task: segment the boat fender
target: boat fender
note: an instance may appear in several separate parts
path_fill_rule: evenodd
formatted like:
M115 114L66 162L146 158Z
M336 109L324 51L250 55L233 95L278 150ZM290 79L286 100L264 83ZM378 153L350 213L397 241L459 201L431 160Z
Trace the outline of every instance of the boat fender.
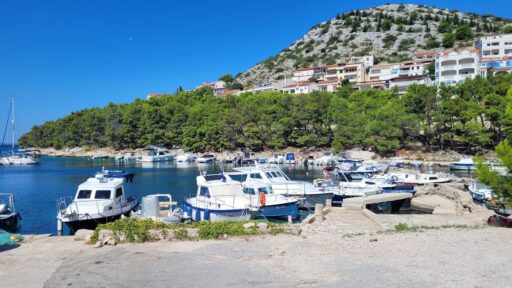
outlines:
M266 197L265 193L261 192L263 193L260 193L259 198L260 202L260 206L263 207L266 205Z

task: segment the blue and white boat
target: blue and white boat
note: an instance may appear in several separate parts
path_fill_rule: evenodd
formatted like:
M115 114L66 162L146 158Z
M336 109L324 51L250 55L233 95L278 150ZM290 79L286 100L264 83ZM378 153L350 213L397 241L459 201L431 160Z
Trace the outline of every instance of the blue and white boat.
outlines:
M205 220L212 221L236 221L253 219L259 211L259 205L254 205L254 201L249 197L243 193L241 182L229 180L224 174L216 174L208 175L204 174L197 177L196 180L198 188L196 196L185 200L182 206L184 213L184 218L196 221L201 221Z
M489 187L484 184L474 180L468 187L469 192L471 196L474 200L478 202L482 202L489 201L496 197L493 190Z
M474 170L475 168L474 163L472 158L464 158L462 159L461 159L457 162L453 162L449 164L449 169L452 170Z

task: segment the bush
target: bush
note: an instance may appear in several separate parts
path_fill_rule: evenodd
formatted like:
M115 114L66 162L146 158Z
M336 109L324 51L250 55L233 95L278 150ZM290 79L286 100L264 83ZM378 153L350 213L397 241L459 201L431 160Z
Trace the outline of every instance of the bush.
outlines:
M451 33L447 33L449 34L445 34L442 40L442 43L443 47L448 48L450 48L454 46L456 38L455 34Z

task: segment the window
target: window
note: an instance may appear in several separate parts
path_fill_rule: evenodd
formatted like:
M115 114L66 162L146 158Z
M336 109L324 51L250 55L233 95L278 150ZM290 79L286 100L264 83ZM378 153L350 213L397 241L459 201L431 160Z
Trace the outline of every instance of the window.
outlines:
M252 173L251 175L250 173L250 178L255 179L262 179L262 176L258 173Z
M258 188L258 192L261 193L268 194L272 194L272 189L269 185L268 187L262 187Z
M267 172L265 173L268 178L272 178L274 177L270 174L272 173Z
M89 199L91 196L92 190L80 190L78 193L77 199Z
M109 190L96 190L95 195L95 199L110 199L111 191Z
M493 64L493 67L498 68L500 67L500 62L499 61L495 61Z
M210 195L209 191L207 187L200 187L200 191L199 195L202 196L206 197L210 197Z
M508 67L512 67L512 61L506 61L506 66Z
M512 49L505 49L504 52L504 54L511 54L512 53Z
M272 176L275 177L279 177L277 173L275 172L271 172Z
M253 188L245 187L244 186L243 191L246 194L255 195L255 190Z
M120 187L116 189L116 193L115 198L121 197L123 195L123 191L121 187Z
M277 172L280 177L285 178L286 178L281 172Z

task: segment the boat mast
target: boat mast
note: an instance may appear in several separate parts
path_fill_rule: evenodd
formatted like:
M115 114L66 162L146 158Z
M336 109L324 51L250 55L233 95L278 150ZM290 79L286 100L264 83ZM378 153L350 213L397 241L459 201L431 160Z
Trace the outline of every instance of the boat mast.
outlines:
M15 109L14 111L15 105L15 99L13 95L12 100L12 151L14 151L15 145Z

